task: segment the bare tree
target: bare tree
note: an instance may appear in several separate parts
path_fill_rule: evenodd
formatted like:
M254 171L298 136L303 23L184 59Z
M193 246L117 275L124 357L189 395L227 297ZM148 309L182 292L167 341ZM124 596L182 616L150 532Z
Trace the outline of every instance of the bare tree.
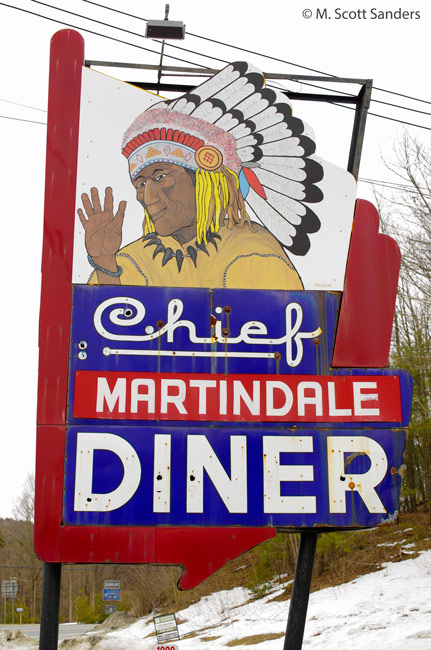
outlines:
M392 358L394 365L408 370L413 375L414 385L412 416L407 448L404 499L409 510L415 510L418 503L423 503L428 509L431 499L431 151L421 142L405 131L403 139L394 146L394 161L385 164L401 181L400 190L388 198L379 200L386 232L393 235L398 242L402 252L402 265L394 327Z
M35 486L35 478L34 473L29 473L24 482L21 495L14 502L13 514L15 519L22 520L33 523L34 519Z

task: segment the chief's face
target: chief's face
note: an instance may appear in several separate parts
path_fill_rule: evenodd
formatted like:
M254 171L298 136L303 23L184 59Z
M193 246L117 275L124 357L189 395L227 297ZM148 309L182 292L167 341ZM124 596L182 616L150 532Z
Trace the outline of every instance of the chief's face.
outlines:
M184 228L191 229L196 227L196 211L195 192L192 179L188 172L181 166L169 163L156 163L146 166L132 182L136 189L137 199L146 210L154 223L155 229L158 234L164 236L173 235ZM194 236L193 232L190 238Z

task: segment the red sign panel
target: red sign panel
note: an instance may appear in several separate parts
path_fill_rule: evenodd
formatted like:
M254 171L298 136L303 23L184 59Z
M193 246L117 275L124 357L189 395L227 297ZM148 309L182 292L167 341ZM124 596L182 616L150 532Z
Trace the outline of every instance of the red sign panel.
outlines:
M163 420L301 422L398 422L402 420L399 380L398 376L335 376L230 374L216 374L156 373L77 371L75 378L75 395L73 413L75 418L94 418L126 420Z

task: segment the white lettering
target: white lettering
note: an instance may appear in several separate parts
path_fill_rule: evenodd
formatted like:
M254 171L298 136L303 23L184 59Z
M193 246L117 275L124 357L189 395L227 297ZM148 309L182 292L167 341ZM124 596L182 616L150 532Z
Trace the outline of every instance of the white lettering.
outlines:
M263 436L264 470L264 512L270 514L295 513L316 513L316 496L281 496L281 481L314 481L314 470L313 465L280 465L280 453L285 452L296 453L313 452L313 438L309 436Z
M219 393L219 411L220 415L226 415L227 413L227 381L225 380L220 380Z
M191 513L204 513L204 468L207 473L224 504L230 513L247 513L247 441L246 436L231 436L230 440L231 462L231 477L229 477L206 437L202 435L188 435L187 440L187 505L186 512Z
M171 435L165 434L155 434L154 439L154 463L153 486L153 512L160 513L170 513L171 487Z
M137 378L132 380L131 385L131 404L130 409L131 413L138 413L138 403L142 401L147 402L148 406L148 413L155 413L155 382L151 379L141 379ZM144 385L148 389L146 393L140 393L139 388Z
M303 310L301 305L297 303L290 303L286 308L285 312L286 324L286 333L285 337L286 343L286 360L289 366L294 367L298 366L302 360L303 356L303 344L302 339L312 339L319 335L323 332L320 327L311 332L300 332L303 319ZM293 341L296 346L296 352L295 357L293 354ZM295 323L293 323L293 312L296 312Z
M381 413L379 408L362 408L362 402L371 401L378 401L378 394L374 393L362 394L362 389L377 389L377 382L354 382L353 385L354 407L354 414L360 416L377 416Z
M207 399L207 388L213 388L217 386L217 382L214 380L189 380L190 387L194 388L198 388L199 392L199 414L206 414L207 408L206 409Z
M331 513L346 513L346 492L356 491L361 497L370 513L385 513L386 509L374 488L382 481L386 474L388 467L387 455L379 443L368 437L355 435L355 437L343 436L328 436L327 441L328 473L329 505ZM367 455L371 463L369 470L362 474L348 474L347 469L349 465L357 455ZM345 454L349 452L350 456L345 459Z
M103 377L98 377L97 382L97 391L96 412L104 412L104 403L105 401L109 411L113 411L118 400L118 412L121 413L125 412L126 400L126 378L118 378L112 391L110 389L107 379Z
M133 326L142 324L146 313L145 306L138 300L128 297L109 298L99 304L95 311L93 320L96 331L106 339L114 341L129 341L137 343L143 343L166 337L167 343L173 343L175 331L179 328L187 329L190 342L197 345L215 343L215 337L199 337L196 333L196 324L192 321L181 318L184 308L183 300L175 298L170 300L167 306L166 323L156 332L153 327L149 334L120 334L107 331L103 322L106 318L105 311L110 310L108 317L113 324L127 328L130 332ZM218 341L231 346L243 343L254 345L272 346L285 344L286 352L286 361L290 367L296 367L301 363L304 352L303 339L312 339L321 334L322 330L318 327L312 331L302 332L303 310L299 303L293 302L285 307L285 318L286 332L280 337L270 337L266 324L256 320L244 322L237 336L229 337L222 336L222 324L219 318L215 325L215 335ZM114 355L171 356L175 355L217 358L227 357L246 358L269 358L268 352L238 352L230 350L182 350L114 349L105 346L103 353L107 356ZM125 310L132 308L136 311L133 316L125 318ZM126 308L115 306L122 303L130 306Z
M278 381L266 381L266 415L271 416L284 416L289 412L293 404L293 395L291 389L284 382ZM274 390L280 390L284 396L284 404L278 408L274 407Z
M253 394L252 399L240 380L234 380L233 385L233 415L241 415L241 399L252 415L260 415L260 381L253 381Z
M335 392L335 382L328 382L328 393L329 415L332 416L351 416L352 414L351 409L339 409L336 407Z
M183 380L167 379L161 379L161 402L160 413L167 413L168 405L170 403L176 406L179 413L184 414L188 414L183 403L186 397L186 385ZM177 395L169 395L169 387L173 387L178 389Z
M74 510L82 512L106 512L118 509L130 500L139 486L141 478L141 465L136 451L132 445L120 436L109 433L101 433L77 432L77 439L75 483L74 504ZM94 450L105 450L116 454L122 462L124 473L123 477L117 488L108 493L92 493Z
M322 387L318 382L312 381L303 381L298 384L297 391L298 411L298 415L303 416L305 415L305 405L307 404L314 405L315 409L315 416L322 416L323 412L322 391ZM305 392L308 388L314 391L314 395L305 396Z

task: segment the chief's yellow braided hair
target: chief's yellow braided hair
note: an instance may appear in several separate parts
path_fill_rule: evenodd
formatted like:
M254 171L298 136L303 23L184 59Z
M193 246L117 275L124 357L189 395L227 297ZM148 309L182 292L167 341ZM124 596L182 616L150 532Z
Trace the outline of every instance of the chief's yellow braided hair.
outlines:
M225 219L227 219L227 227L231 229L236 225L242 228L246 222L250 223L249 217L245 209L244 201L240 191L238 175L227 167L221 166L217 171L209 171L199 168L196 171L195 193L196 207L197 233L196 238L199 245L203 241L207 244L206 234L208 231L216 233ZM154 225L149 215L145 209L144 234L155 231Z

